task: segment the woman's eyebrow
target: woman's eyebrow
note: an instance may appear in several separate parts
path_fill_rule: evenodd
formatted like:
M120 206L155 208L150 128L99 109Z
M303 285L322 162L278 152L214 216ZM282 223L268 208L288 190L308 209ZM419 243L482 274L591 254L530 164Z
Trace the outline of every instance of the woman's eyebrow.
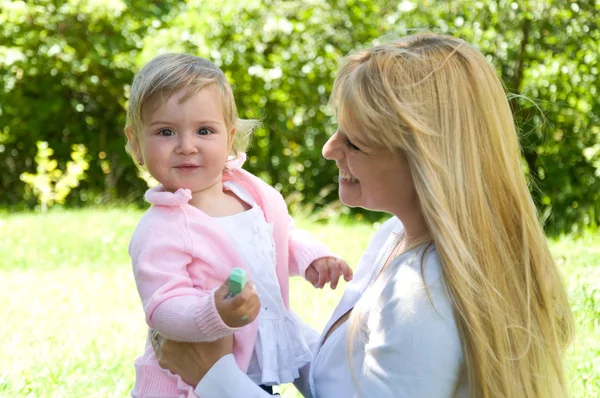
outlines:
M339 134L345 137L348 137L348 135L344 129L339 126L338 126L337 130Z
M357 139L349 136L343 129L339 128L338 127L338 132L341 134L342 138L345 138L352 142L353 144L357 144L363 146L363 144Z

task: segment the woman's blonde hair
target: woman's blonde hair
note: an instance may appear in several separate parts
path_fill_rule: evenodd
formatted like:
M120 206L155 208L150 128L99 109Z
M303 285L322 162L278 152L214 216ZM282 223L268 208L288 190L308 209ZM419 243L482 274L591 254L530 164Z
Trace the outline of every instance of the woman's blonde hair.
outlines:
M472 397L564 397L568 395L563 369L563 353L573 335L573 320L567 296L537 217L524 174L515 125L506 94L496 72L481 53L460 39L432 34L418 34L391 43L378 45L349 56L342 65L334 84L332 99L341 129L362 132L358 139L361 144L388 148L406 156L425 219L440 259L446 286L454 306Z
M252 133L259 124L257 120L239 119L232 90L227 78L221 69L213 63L203 58L186 54L163 54L154 58L145 65L135 76L131 87L127 112L127 125L135 138L137 138L141 127L149 114L166 101L175 93L181 90L186 90L186 94L181 98L182 103L201 90L209 86L215 86L221 101L226 126L228 130L235 128L236 132L232 145L232 155L236 156L241 153L246 151L250 143ZM126 149L130 152L129 143Z

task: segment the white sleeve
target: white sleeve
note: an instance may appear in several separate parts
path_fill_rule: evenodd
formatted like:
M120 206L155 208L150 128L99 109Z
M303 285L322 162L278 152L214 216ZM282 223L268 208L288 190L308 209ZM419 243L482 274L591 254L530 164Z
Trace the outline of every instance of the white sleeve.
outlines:
M240 370L233 355L229 354L224 356L216 362L196 387L194 392L198 397L207 398L270 398L272 396L250 380L246 374Z
M355 369L357 380L358 396L369 396L385 398L430 397L442 398L454 396L462 361L461 345L454 319L452 306L439 272L434 272L433 276L426 270L426 280L430 296L428 296L420 269L408 267L399 267L374 304L377 310L369 312L367 323L368 334L364 349L365 358L362 368Z

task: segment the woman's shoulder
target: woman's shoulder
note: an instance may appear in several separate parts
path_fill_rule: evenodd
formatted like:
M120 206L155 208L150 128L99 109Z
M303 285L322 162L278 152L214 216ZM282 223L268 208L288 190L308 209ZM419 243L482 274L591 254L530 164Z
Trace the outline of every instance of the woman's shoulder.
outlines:
M452 318L453 316L451 300L445 284L441 263L435 245L431 242L404 254L404 258L400 258L398 263L390 266L388 270L391 274L388 281L382 291L382 295L389 301L395 301L397 305L411 309L420 308L420 311L433 312Z
M432 286L443 283L443 278L442 265L436 247L434 243L426 243L404 253L395 260L390 267L393 273L392 280L396 280L411 276L419 283L425 286Z
M443 284L443 277L442 266L436 247L435 243L431 242L423 244L407 253L406 259L400 262L398 266L401 275L403 271L413 274L418 274L424 286L432 286L440 284Z

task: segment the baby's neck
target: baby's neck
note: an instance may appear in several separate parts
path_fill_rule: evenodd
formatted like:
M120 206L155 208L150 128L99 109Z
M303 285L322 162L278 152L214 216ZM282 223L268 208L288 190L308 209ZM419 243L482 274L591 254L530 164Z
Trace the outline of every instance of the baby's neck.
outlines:
M211 217L221 217L233 215L244 212L250 208L248 204L240 199L235 194L228 190L223 190L223 185L218 183L218 186L210 187L215 189L206 190L201 192L193 192L189 204L199 209Z

